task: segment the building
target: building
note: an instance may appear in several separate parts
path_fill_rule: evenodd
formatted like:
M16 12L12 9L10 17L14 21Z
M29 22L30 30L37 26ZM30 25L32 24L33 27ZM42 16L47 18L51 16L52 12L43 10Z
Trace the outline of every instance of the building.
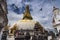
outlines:
M55 7L53 7L53 11L54 15L53 20L53 27L58 30L59 33L60 27L60 9Z
M15 34L13 33L17 30L21 30L25 32L29 31L29 32L33 34L34 31L38 31L38 30L42 32L43 32L43 28L41 24L38 22L34 20L33 19L31 15L29 10L29 6L27 5L25 9L25 12L24 12L22 20L17 21L11 28L10 26L9 33L11 34Z
M0 30L8 24L7 13L8 15L7 6L6 0L0 0Z

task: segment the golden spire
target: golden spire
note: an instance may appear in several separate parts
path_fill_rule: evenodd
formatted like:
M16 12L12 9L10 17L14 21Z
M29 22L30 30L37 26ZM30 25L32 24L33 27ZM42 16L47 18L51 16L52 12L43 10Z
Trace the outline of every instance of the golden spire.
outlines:
M27 5L25 9L24 16L23 14L23 19L27 19L32 20L33 19L30 13L29 6Z

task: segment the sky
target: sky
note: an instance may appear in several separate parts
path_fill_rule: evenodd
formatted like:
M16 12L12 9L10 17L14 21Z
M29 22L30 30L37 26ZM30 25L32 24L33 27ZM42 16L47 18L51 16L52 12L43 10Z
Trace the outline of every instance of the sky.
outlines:
M7 0L8 12L8 18L9 22L8 25L12 26L13 24L19 20L21 20L23 16L23 12L25 11L25 6L28 5L29 5L30 8L30 12L33 18L33 20L35 20L39 22L44 28L53 29L52 18L53 20L53 8L54 6L58 8L60 8L59 1L60 3L60 0Z
M52 30L55 29L53 28L53 24L52 23L53 20L52 19L53 19L53 6L54 6L60 9L60 0L7 0L8 15L7 16L8 16L8 19L9 21L8 21L8 25L12 26L14 23L17 22L18 20L21 20L23 16L23 13L25 11L25 7L26 5L29 5L30 8L30 12L34 20L38 21L42 26L48 30L48 29L52 29ZM0 36L0 39L1 39L1 36ZM1 34L0 35L1 35Z

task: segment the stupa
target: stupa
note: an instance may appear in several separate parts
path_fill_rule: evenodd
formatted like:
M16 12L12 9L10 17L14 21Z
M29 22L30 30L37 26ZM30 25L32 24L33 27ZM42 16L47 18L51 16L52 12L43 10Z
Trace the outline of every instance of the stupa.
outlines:
M42 28L41 24L38 24L40 23L34 20L33 19L30 13L29 6L28 4L25 9L25 13L24 11L22 20L17 21L11 28L10 26L10 33L12 31L13 34L15 32L13 31L20 30L22 29L23 30L32 30L37 29L41 31L42 33L43 30L43 26Z

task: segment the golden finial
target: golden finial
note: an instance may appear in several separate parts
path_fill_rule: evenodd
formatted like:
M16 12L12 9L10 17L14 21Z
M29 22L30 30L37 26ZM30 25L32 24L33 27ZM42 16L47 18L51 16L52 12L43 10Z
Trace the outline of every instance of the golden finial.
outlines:
M30 13L29 6L28 4L25 9L25 10L24 14L23 19L28 19L32 20L33 19Z

